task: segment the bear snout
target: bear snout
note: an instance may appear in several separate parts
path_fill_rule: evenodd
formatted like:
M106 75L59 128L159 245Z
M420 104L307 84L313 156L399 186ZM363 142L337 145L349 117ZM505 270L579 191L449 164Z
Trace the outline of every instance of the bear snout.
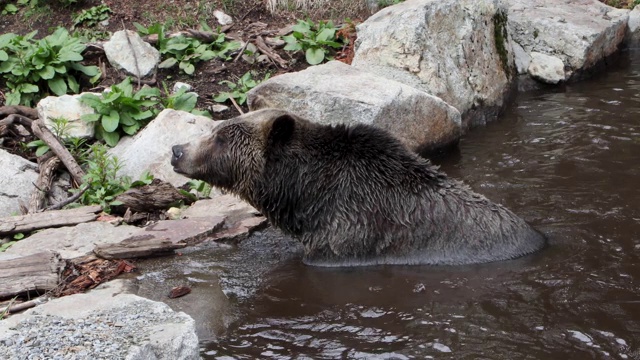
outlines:
M173 157L172 158L172 162L173 164L174 160L179 160L182 156L184 152L183 151L183 146L181 145L174 145L172 148Z
M174 172L175 171L179 173L183 173L179 166L179 162L185 153L183 145L173 145L172 150L171 164L174 168Z

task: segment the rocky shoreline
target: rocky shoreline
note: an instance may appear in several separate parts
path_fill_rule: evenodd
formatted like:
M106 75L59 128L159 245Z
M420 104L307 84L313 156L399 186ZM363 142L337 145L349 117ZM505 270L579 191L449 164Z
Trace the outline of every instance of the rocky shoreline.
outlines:
M537 0L532 2L487 0L437 2L421 0L406 2L383 9L358 26L358 39L352 67L334 61L299 72L276 76L249 92L249 108L279 107L317 122L371 123L391 131L414 150L425 152L455 144L468 128L494 120L507 101L511 90L524 82L542 88L578 80L597 69L621 48L640 44L640 8L632 11L615 9L596 1ZM105 284L85 294L70 295L39 304L35 308L0 321L0 354L4 358L84 358L92 356L135 359L158 358L199 358L195 321L187 314L170 310L167 305L129 294L128 281L117 280ZM162 220L144 228L122 224L117 220L85 222L77 225L43 230L17 243L0 255L0 264L41 253L51 254L50 276L59 277L63 274L58 262L67 263L97 256L108 246L128 246L143 237L191 247L224 239L238 241L267 223L249 206L230 196L215 193L210 200L200 200L172 220ZM132 138L123 139L111 152L124 162L123 174L136 179L147 169L157 178L177 186L183 185L187 179L173 172L169 162L171 145L185 142L217 126L210 119L172 110L165 110L144 129ZM24 200L37 176L35 164L0 150L0 162L5 170L1 175L0 216L8 216L18 209L18 199Z

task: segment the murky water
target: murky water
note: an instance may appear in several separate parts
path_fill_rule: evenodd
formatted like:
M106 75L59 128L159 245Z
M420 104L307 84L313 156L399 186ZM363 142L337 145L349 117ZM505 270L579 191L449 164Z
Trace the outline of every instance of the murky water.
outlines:
M409 358L504 359L640 359L640 53L623 55L619 66L592 80L568 86L560 90L520 94L500 121L472 131L461 143L460 152L443 160L443 169L451 176L464 180L480 193L511 208L550 237L550 246L538 254L512 261L465 267L394 266L345 269L314 268L301 265L299 252L285 257L291 246L263 245L262 239L277 236L271 229L223 256L231 267L221 274L223 287L232 300L236 312L226 333L203 345L203 356L210 359L253 358L297 359L314 358L404 359ZM277 261L278 266L258 275L251 275L252 266L263 264L266 258Z

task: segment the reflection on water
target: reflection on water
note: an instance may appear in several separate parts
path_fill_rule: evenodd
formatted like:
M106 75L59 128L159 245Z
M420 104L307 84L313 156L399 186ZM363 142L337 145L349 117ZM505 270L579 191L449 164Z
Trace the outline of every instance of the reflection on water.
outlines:
M519 94L501 121L474 130L462 140L459 154L443 160L443 169L492 199L506 205L550 236L550 246L540 253L513 261L462 267L407 267L397 266L344 269L313 268L302 265L299 258L284 258L278 267L266 275L250 296L237 298L237 317L225 335L203 345L203 357L214 359L237 358L324 358L399 359L414 358L491 359L640 359L640 161L640 54L623 54L622 65L590 81L569 85L557 91ZM233 269L226 277L234 279ZM268 230L262 236L276 232Z

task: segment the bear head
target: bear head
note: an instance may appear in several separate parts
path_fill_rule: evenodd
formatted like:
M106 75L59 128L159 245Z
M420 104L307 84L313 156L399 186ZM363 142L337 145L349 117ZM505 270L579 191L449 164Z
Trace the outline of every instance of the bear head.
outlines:
M252 184L256 177L263 173L265 162L271 152L276 151L278 147L291 142L296 128L303 126L308 122L286 111L275 109L261 109L226 121L214 129L212 134L204 138L194 145L190 143L172 146L171 163L175 171L193 179L203 180L212 185L236 194L247 200Z

